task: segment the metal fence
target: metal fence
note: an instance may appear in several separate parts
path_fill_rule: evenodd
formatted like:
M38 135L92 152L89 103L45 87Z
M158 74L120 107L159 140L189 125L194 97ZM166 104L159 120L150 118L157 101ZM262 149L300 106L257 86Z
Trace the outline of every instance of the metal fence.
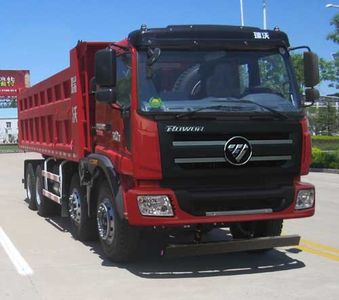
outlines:
M339 135L339 97L324 96L317 100L313 106L306 109L310 125L310 128L313 135Z

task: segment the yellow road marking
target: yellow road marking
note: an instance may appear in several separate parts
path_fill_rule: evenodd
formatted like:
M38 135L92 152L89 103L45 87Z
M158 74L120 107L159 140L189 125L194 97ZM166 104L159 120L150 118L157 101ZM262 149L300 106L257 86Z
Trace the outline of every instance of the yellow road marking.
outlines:
M322 251L309 247L305 245L300 245L295 248L297 248L303 251L309 252L309 253L313 254L327 258L331 260L338 261L339 263L339 256L337 256L333 254L326 252Z
M300 244L300 245L295 247L303 251L308 252L312 254L324 257L339 262L339 248L337 248L319 243L309 240L305 239L301 239ZM285 232L282 233L285 234Z
M334 253L339 254L339 249L330 246L315 242L308 240L302 239L301 242L302 245L305 245L310 247L317 248L322 250L326 250L326 251Z

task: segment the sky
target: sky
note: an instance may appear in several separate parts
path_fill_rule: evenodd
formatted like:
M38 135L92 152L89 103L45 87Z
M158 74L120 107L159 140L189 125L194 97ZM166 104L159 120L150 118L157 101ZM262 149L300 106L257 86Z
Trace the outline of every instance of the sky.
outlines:
M207 24L240 25L240 0L234 0L129 0L61 0L53 1L41 0L0 0L1 29L0 50L0 69L28 69L31 73L31 84L34 84L69 66L69 50L75 46L78 40L89 41L118 41L126 37L129 32L140 28L140 24L145 24L149 27L164 27L168 25L183 24ZM268 28L272 29L277 26L288 34L292 46L307 45L322 58L331 59L333 53L339 50L337 45L326 39L327 34L335 28L330 25L330 20L339 10L335 8L324 8L327 3L339 4L339 0L267 0L267 20ZM262 7L262 0L243 0L245 25L263 28ZM322 84L320 88L322 94L336 92Z

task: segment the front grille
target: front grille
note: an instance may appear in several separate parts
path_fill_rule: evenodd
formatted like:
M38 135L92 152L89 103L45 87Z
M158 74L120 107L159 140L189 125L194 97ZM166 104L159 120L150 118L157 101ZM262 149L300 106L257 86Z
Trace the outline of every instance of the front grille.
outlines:
M216 121L212 120L206 121L181 121L159 121L158 126L163 175L163 179L174 178L203 177L213 178L221 176L225 177L234 176L244 177L267 175L273 176L277 174L297 174L299 169L301 149L301 130L298 120L276 121L249 121ZM235 166L226 161L224 151L225 143L234 136L241 136L248 140L252 148L252 157L247 163L241 166ZM204 128L204 131L194 132L168 132L167 128L173 126L180 126L190 128L195 127Z
M224 153L224 147L227 141L227 140L232 137L224 136L216 140L208 140L200 138L200 140L175 140L172 142L172 146L174 154L174 163L185 169L214 169L219 168L234 167L233 165L229 165L225 160ZM251 158L246 167L268 166L272 165L279 166L292 159L292 153L293 141L288 134L283 135L280 133L272 133L271 135L280 138L268 139L253 139L249 139L249 141L253 150ZM252 135L244 133L243 134L247 138Z

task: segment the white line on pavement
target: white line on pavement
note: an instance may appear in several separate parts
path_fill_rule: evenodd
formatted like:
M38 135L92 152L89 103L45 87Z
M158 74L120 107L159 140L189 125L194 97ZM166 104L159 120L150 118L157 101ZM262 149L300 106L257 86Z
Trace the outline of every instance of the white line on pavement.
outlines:
M0 243L9 257L16 269L19 274L25 276L32 275L33 271L25 260L21 255L9 238L0 226Z

